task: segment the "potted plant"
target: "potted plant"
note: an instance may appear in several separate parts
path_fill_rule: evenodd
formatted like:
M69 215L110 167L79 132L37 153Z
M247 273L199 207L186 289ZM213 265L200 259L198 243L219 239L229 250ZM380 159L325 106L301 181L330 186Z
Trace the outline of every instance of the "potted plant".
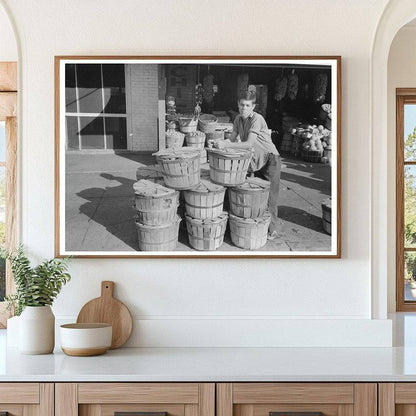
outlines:
M20 332L19 337L19 352L27 354L44 354L51 353L54 348L54 340L55 318L51 309L51 305L63 287L70 279L67 262L69 258L46 260L33 268L22 244L17 249L11 251L1 250L0 257L9 259L16 287L16 293L5 297L8 307L15 315L20 316L19 321Z

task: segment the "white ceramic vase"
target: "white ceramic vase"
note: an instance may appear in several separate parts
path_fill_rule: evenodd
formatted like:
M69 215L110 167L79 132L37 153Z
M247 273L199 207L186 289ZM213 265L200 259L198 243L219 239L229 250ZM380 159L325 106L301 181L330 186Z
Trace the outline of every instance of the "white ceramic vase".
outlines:
M55 318L50 306L26 306L21 315L19 321L19 352L23 354L48 354L53 352L55 339L54 328L55 330Z

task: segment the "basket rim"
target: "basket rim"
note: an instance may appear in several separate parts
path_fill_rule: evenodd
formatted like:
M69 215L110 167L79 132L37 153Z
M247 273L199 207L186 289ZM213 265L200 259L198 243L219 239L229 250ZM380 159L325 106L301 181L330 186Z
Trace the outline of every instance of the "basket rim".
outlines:
M242 160L251 158L252 154L253 153L251 149L241 149L241 153L226 153L226 151L218 149L208 148L207 147L207 152L213 156L216 157L224 159L233 159Z
M174 226L175 226L181 222L183 220L182 219L177 213L176 215L176 219L174 219L171 223L160 225L149 225L143 224L138 221L135 218L135 223L137 228L141 229L160 230Z
M157 161L161 161L165 163L175 163L179 161L192 161L200 157L200 152L196 150L194 154L190 154L190 151L187 156L178 154L176 154L173 152L169 154L157 155L156 154L156 159Z
M187 222L188 221L192 224L194 224L198 226L203 226L220 225L227 221L229 217L229 214L225 211L223 211L218 217L202 219L197 219L193 218L187 214L185 214L185 218Z
M202 113L204 114L200 114L199 119L202 123L217 122L218 122L218 118L215 115L207 113Z
M244 223L245 225L254 226L260 223L270 222L271 220L271 216L269 212L270 211L265 211L265 213L261 216L257 218L245 218L239 217L233 214L229 213L229 219L236 222L240 223Z

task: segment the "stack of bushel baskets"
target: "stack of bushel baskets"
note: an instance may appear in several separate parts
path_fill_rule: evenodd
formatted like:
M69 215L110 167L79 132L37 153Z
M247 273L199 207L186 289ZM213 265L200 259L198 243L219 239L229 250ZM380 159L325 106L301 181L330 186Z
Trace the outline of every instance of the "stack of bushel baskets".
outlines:
M190 245L197 250L215 250L220 247L223 243L228 218L228 214L223 211L223 205L225 193L225 187L215 184L208 180L202 180L198 186L184 192L186 212L185 216Z
M200 163L202 164L207 162L207 154L204 148L206 136L204 132L197 130L199 123L199 119L192 115L187 116L183 116L179 117L179 126L180 130L185 136L186 146L196 148L194 149L199 149L200 155Z
M270 182L256 178L246 178L252 154L252 150L234 149L223 150L215 149L208 149L210 165L210 177L213 182L228 187L228 195L230 207L229 220L231 240L233 244L241 248L251 250L258 249L265 245L267 241L267 234L270 221L270 215L267 211L268 200L270 189Z
M168 148L155 154L157 162L161 171L165 186L145 179L137 181L134 185L137 215L136 219L136 226L138 234L139 250L144 251L171 251L176 249L178 242L179 226L182 218L176 214L179 204L179 190L189 189L199 184L200 180L200 153L196 150L181 148Z
M201 132L196 130L196 121L192 116L179 118L179 126L182 131L170 129L166 132L166 142L169 147L154 154L158 166L140 168L137 173L137 181L134 185L136 214L135 218L139 249L143 251L167 252L177 250L179 233L188 234L189 246L196 250L212 251L220 248L223 244L228 222L232 244L248 251L258 249L266 244L270 216L267 211L270 183L257 178L246 178L253 151L249 149L223 149L205 148L208 136L215 132L216 118L206 116L199 120ZM209 154L209 177L201 177L201 164L204 160L202 151ZM223 203L227 194L229 207ZM185 140L187 147L182 147Z
M257 178L248 178L245 183L236 187L229 188L228 192L230 207L230 225L231 239L234 244L239 247L252 250L259 249L267 243L267 234L271 219L269 212L267 210L270 187L270 182Z
M143 178L134 184L135 198L135 205L137 213L136 218L136 225L138 236L139 247L141 251L170 251L175 249L177 245L179 224L181 220L177 213L177 209L179 201L179 192Z

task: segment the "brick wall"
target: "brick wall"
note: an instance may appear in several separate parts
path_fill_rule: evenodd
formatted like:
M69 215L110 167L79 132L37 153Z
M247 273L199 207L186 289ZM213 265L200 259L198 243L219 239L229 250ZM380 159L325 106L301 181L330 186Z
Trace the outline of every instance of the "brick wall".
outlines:
M156 64L135 64L130 66L131 111L132 111L131 117L132 121L131 129L132 133L132 151L156 151L158 148L158 69Z

